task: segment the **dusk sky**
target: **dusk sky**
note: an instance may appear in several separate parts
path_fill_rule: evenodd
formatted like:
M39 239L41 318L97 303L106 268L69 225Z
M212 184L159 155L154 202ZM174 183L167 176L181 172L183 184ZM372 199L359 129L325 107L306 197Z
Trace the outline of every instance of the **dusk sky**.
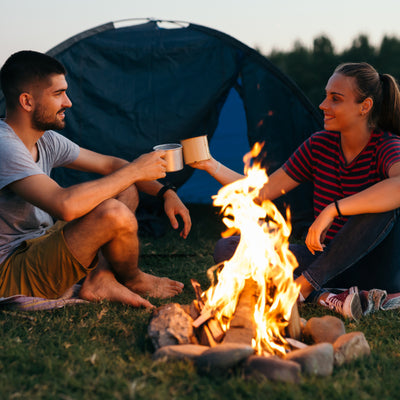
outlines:
M188 0L70 0L66 1L54 0L0 0L1 9L0 18L0 66L12 52L29 49L45 52L70 37L83 31L111 21L134 18L151 18L165 20L176 20L197 23L226 33L250 46L259 48L265 54L273 49L290 50L295 42L299 41L310 48L314 38L322 34L328 35L338 51L350 46L353 39L362 33L368 35L371 43L375 45L379 44L384 35L400 37L400 0L338 0L331 2L312 0L204 0L200 1Z

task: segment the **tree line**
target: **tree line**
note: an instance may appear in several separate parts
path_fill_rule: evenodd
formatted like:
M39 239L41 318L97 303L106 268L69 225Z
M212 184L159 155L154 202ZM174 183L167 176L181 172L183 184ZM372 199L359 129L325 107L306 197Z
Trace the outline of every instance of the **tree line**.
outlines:
M292 50L286 52L274 50L266 56L270 61L295 82L317 108L325 96L325 86L337 65L344 62L367 62L374 66L378 72L392 74L400 83L400 38L385 36L379 45L374 47L370 42L367 35L361 34L353 40L350 47L340 52L336 52L330 39L324 35L317 37L313 40L312 48L305 47L300 41L296 41Z

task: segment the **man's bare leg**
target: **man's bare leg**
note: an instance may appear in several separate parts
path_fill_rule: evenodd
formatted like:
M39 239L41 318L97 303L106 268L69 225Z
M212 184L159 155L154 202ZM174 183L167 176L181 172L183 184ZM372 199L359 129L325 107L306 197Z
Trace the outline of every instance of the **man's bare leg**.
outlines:
M121 202L115 199L111 199L102 203L85 216L66 225L64 229L65 240L72 254L84 265L90 265L100 248L109 265L99 271L103 272L106 268L111 268L118 281L137 294L154 297L165 298L174 296L182 291L183 287L182 283L165 278L156 277L145 273L138 268L138 260L139 244L137 234L137 222L133 213ZM94 284L101 274L94 274L88 280L82 293L89 292L89 284L93 285L93 291L97 290Z
M145 273L138 268L138 273L135 280L132 284L135 292L145 296L148 296L160 298L171 297L170 295L164 295L165 286L169 286L170 279L166 278L161 278ZM133 185L127 189L119 194L116 199L120 201L128 207L134 215L139 204L139 195L135 185ZM137 239L137 234L136 232L137 248L137 253L139 256L139 243ZM178 286L183 290L183 283ZM151 292L148 288L151 282ZM160 279L163 284L160 285ZM175 294L172 294L173 297Z
M113 273L108 266L108 263L99 252L99 260L98 265L95 270L91 271L85 279L82 285L79 295L83 299L96 302L96 301L100 301L105 299L110 301L122 303L137 307L155 308L150 302L139 295L133 292L125 286L118 282Z

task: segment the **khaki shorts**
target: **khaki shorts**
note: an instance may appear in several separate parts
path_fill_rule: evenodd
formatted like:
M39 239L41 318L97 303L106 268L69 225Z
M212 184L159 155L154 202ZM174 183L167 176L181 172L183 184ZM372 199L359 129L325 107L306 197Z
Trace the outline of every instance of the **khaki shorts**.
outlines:
M84 267L72 254L68 248L64 239L63 228L66 223L59 220L55 225L48 230L43 236L23 242L4 262L0 264L0 297L6 297L18 294L37 297L48 298L58 298L68 289L88 274L91 270L95 268L97 263L97 257L89 267Z

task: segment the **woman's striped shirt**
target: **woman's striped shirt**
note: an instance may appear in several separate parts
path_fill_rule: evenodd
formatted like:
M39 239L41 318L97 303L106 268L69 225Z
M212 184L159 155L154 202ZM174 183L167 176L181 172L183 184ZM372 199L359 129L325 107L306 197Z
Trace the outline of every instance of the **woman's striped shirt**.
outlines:
M314 193L313 197L314 207L314 217L318 216L323 209L332 202L359 192L388 177L388 172L391 166L400 161L400 137L385 131L374 131L371 136L370 141L357 157L347 165L341 149L340 132L326 131L320 131L310 136L291 156L283 166L284 171L293 179L298 182L313 181L314 185ZM326 236L326 241L330 241L344 224L348 218L335 219Z

